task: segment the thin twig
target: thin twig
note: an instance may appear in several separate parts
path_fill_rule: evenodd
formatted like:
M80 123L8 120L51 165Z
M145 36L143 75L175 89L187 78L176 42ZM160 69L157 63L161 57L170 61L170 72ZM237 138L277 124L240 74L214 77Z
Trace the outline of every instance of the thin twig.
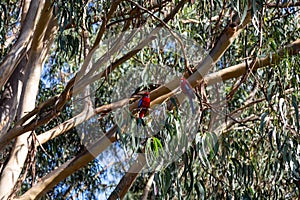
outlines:
M137 3L132 0L125 0L130 2L139 8L145 11L151 15L154 18L162 24L160 25L162 25L167 28L170 33L179 43L182 50L185 62L185 66L189 73L192 74L192 70L189 66L189 61L188 61L186 53L183 42L182 41L174 32L170 26L161 19L158 17L153 13L147 9Z

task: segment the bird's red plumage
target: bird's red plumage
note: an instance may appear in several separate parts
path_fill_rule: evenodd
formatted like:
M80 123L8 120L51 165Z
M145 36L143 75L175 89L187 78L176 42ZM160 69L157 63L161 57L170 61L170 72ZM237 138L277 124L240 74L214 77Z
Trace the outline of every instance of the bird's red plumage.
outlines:
M146 92L143 96L140 101L141 101L139 108L140 108L139 117L139 118L143 118L147 112L149 107L150 107L150 101L149 92Z

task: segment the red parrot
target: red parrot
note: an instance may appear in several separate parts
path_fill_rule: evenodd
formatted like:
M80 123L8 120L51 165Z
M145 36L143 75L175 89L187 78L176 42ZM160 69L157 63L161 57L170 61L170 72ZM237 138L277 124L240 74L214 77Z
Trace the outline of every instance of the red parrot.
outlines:
M149 92L145 92L142 97L139 101L138 105L139 113L139 120L141 120L143 125L145 126L145 124L142 118L144 117L148 110L150 106L150 98L149 94L150 94Z
M195 95L193 89L188 81L183 77L182 76L180 83L181 89L184 94L188 97L191 108L193 114L195 114L195 108L194 110L193 100L195 97Z

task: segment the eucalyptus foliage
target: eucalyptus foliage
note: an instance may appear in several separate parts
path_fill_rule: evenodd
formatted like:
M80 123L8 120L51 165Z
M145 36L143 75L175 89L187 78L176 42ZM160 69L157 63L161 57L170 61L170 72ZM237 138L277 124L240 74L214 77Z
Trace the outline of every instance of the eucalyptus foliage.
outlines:
M299 53L293 56L286 52L281 60L264 68L256 70L251 69L251 61L268 56L300 38L299 5L291 6L284 1L247 1L243 0L227 1L215 0L205 1L188 1L168 24L166 30L170 29L183 38L201 47L204 57L213 48L222 33L235 18L245 19L247 12L251 12L251 21L214 66L210 73L222 70L241 63L246 63L248 74L208 86L202 85L196 88L198 108L200 112L195 121L189 122L181 117L183 112L190 112L187 105L181 106L173 99L162 104L165 119L159 121L162 129L150 137L137 138L132 132L136 127L117 132L118 141L86 166L62 181L43 197L43 199L66 199L83 197L89 199L108 197L125 173L128 164L119 159L120 150L129 155L146 151L149 161L155 163L170 143L185 143L194 134L190 146L161 168L141 173L126 195L124 199L141 199L150 175L155 175L148 195L150 199L294 199L300 196L300 137L299 106L300 58ZM43 69L43 74L40 80L37 105L56 95L60 94L82 65L87 53L85 47L93 44L97 34L109 13L111 1L99 0L84 1L80 0L54 0L52 3L59 28ZM137 52L133 57L119 66L106 77L97 80L90 86L94 92L94 106L99 107L122 99L126 87L120 88L123 78L130 74L128 82L135 82L135 74L141 72L143 80L151 80L155 71L151 65L161 66L178 76L186 72L184 57L171 51L163 51L162 48L172 43L168 40L165 44L161 43L154 48L150 45ZM85 122L84 126L79 126L31 151L27 160L27 168L23 172L24 181L19 181L18 196L31 188L34 183L85 149L85 145L78 131L80 129L90 130L96 123L100 132L106 132L117 123L121 124L126 122L117 120L113 112L108 112ZM144 10L140 10L131 1L122 1L106 26L102 41L108 41L123 33L129 20L129 30L135 30L141 27L150 32L160 23L157 18L163 19L179 1L175 0L159 1L141 1L134 1L154 13L154 17ZM20 31L22 1L5 1L0 3L0 62L4 59L15 39L9 44L5 43L14 33ZM37 135L55 127L74 116L77 108L82 101L74 96L65 105L58 116L46 124L35 129ZM151 87L142 83L129 91L134 95L139 89ZM98 133L91 133L84 139L93 143ZM223 123L222 129L211 128L213 122L217 126L218 120ZM152 90L163 84L160 79L152 85ZM181 127L188 123L189 132L182 132ZM186 56L191 60L198 57L192 54ZM106 52L101 52L92 59L97 59ZM108 164L102 162L110 159L116 162ZM206 95L209 90L218 92ZM1 155L1 163L6 160ZM134 117L129 119L135 124ZM87 42L84 34L88 35Z

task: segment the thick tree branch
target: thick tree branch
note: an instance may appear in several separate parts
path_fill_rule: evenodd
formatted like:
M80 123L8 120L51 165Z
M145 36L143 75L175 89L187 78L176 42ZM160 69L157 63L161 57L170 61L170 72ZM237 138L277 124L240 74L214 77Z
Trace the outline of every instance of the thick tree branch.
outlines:
M147 200L148 198L149 193L151 189L151 187L153 183L154 177L156 172L152 172L152 173L149 178L147 182L143 193L142 200Z
M213 64L219 60L219 59L232 43L233 41L243 29L246 25L248 23L251 21L250 12L249 12L244 22L237 28L235 25L234 27L230 26L222 33L217 43L211 51L208 57L205 58L203 62L198 65L197 70L189 79L190 83L194 86L201 80L202 80L204 76L209 70ZM133 164L132 167L136 168L135 171L131 171L125 174L125 176L121 180L116 188L109 198L110 199L114 199L123 198L126 193L135 179L137 175L142 169L146 163L142 166L139 165L143 163L139 161ZM158 88L151 93L151 99L153 99L150 106L161 103L166 99L172 96L174 94L171 92L167 92L169 91L178 87L179 83L179 79L176 79L168 83L168 87L164 86ZM131 109L138 107L136 106L137 102L131 105Z
M288 8L300 6L300 1L295 2L291 2L292 1L288 2L282 3L275 4L277 3L268 3L266 4L267 8Z
M38 0L32 0L30 6L20 33L20 35L16 42L1 64L0 67L0 75L1 73L0 82L0 89L3 88L3 87L23 57L30 47L31 39L32 34L34 30L34 25L36 24L37 20L37 16L40 11L44 6L44 3L42 3Z
M48 122L60 113L61 110L65 104L71 97L73 93L72 90L76 79L78 75L74 76L68 83L64 91L58 96L56 96L43 103L39 106L26 115L21 119L17 122L15 127L2 137L0 139L0 150L9 142L14 138L24 133ZM83 74L90 62L94 52L96 51L99 41L103 35L105 30L106 24L104 23L102 27L98 33L96 42L95 42L93 47L86 58L82 66L81 71L77 74ZM52 31L56 29L57 25L57 21L54 19L50 21L47 33L49 33L48 31ZM110 18L120 2L119 0L113 3L110 11L106 19ZM50 106L55 107L49 112L45 115L37 120L38 115L42 110L46 110ZM27 122L30 118L31 122ZM46 19L48 18L44 18L44 20Z
M230 46L234 40L245 27L251 20L251 12L249 11L244 21L241 25L237 25L240 19L237 18L233 23L229 24L226 28L222 33L213 48L210 52L208 56L201 62L200 62L196 68L197 70L187 79L193 87L202 82L204 76L206 75L211 68L220 58ZM151 99L151 106L158 104L160 104L167 99L174 95L173 91L179 87L179 83L180 79L176 78L165 85L161 86L150 93ZM136 102L130 106L131 109L136 108L138 102Z
M15 70L5 86L5 88L1 95L0 100L0 137L5 134L11 125L16 115L21 93L22 88L22 84L24 77L24 69L26 65L27 61L28 60L24 57Z
M60 96L56 96L43 103L37 107L32 111L26 115L20 120L17 123L15 127L11 130L9 132L5 137L0 137L0 150L10 141L14 138L21 134L33 129L36 127L46 123L58 115L61 110L65 104L71 97L71 91L73 87L76 76L74 78L70 80L65 89ZM48 41L53 41L53 33L57 31L57 19L52 17L44 37L44 42L40 42L40 44L44 44L49 47L52 44ZM46 110L48 106L49 107L55 105L53 110L40 120L33 119L32 118L37 116L42 110ZM83 64L82 68L86 69L94 52L97 48L98 43L95 42L93 48L94 48L87 57L84 64ZM116 10L117 6L121 1L117 1L112 4L112 8L108 14L107 19L109 19L114 11ZM107 24L103 23L97 36L98 40L100 40L104 33L106 25ZM28 123L25 127L21 126L26 122ZM42 32L35 34L42 36ZM49 19L50 18L44 17L43 20ZM42 28L38 28L38 31L42 31ZM32 119L29 123L28 121L29 119ZM44 22L40 24L45 24Z
M54 138L64 133L80 124L89 119L97 114L104 114L128 104L129 100L130 99L124 99L122 100L117 102L102 106L93 110L85 110L76 116L66 121L50 130L45 132L45 133L38 135L38 139L41 145L49 140Z
M19 121L17 123L16 127L15 127L9 131L9 134L7 134L3 137L0 138L0 150L9 142L14 138L24 133L48 122L52 119L57 115L58 115L60 111L66 102L70 99L72 95L77 93L87 86L89 84L103 77L105 77L112 71L126 61L131 58L135 55L152 40L155 38L151 35L155 35L163 25L159 24L157 28L151 32L153 33L144 40L133 50L114 62L111 66L107 67L104 71L99 74L95 75L92 77L84 77L78 81L76 87L74 91L72 91L74 85L77 78L77 75L70 80L62 94L58 98L58 102L55 103L55 108L51 111L46 116L39 119L33 118L30 122L23 126L22 125L28 120L33 117L42 110L47 108L40 106L32 111ZM181 1L163 21L166 23L173 18L178 11L182 8L187 0ZM91 50L91 54L88 55L83 64L83 66L88 66L93 54L95 50ZM51 101L57 100L57 96L48 100ZM49 102L44 102L43 105L50 105ZM84 71L79 74L84 74Z
M136 160L133 164L129 169L128 171L122 178L114 190L111 194L108 199L109 200L123 199L125 195L130 188L140 172L146 164L146 159L144 155L145 154L139 153Z
M85 151L84 153L68 162L67 162L42 179L37 185L33 187L22 196L22 199L26 199L30 198L33 199L38 197L47 191L63 179L85 165L93 159L93 157L89 152ZM93 153L93 154L97 153L97 154L102 152L102 151L108 147L107 137L103 139L103 138L99 140L101 144L97 144L92 148L89 150L94 152ZM171 13L171 14L167 16L165 20L168 20L164 22L166 22L174 17L174 16L178 11L184 4L187 0L184 0L179 3ZM109 139L114 143L115 139ZM112 131L113 133L116 131ZM112 138L112 136L108 137ZM73 163L75 162L76 164Z
M37 30L34 34L34 38L33 38L31 51L30 55L32 59L28 65L28 62L26 68L30 69L34 67L34 62L37 62L41 68L42 63L46 56L54 39L54 36L57 30L57 25L55 17L52 16L52 10L49 8L50 4L49 2L46 2L44 9L41 16L40 20L37 25ZM3 147L14 138L26 132L34 129L37 124L35 119L31 120L25 127L21 126L28 120L38 113L38 112L42 110L36 109L27 114L16 123L15 127L10 130L6 133L0 137L0 152ZM65 105L57 104L58 109L60 109ZM54 103L55 98L50 100L53 100L46 103ZM46 34L48 38L44 38ZM47 40L47 43L42 41ZM63 93L64 96L68 94Z
M0 113L2 113L0 117L0 130L0 136L2 136L8 129L14 119L16 113L17 103L21 93L22 85L23 78L26 64L28 60L28 57L23 57L22 61L18 65L11 77L6 87L5 92L3 92L0 108ZM58 30L57 22L56 18L52 17L47 28L43 42L47 47L43 49L49 49L51 44L54 38L54 33ZM30 3L31 2L26 0L23 4L23 8L21 24L23 21L27 13ZM43 55L40 57L44 57L47 55ZM48 51L44 51L45 54ZM39 28L41 27L36 27Z
M20 117L24 116L27 112L35 107L35 103L38 92L39 81L41 76L43 59L44 60L48 50L42 41L49 22L52 17L51 3L50 0L46 0L39 15L40 15L33 37L28 61L25 68L26 68L24 83L22 90L20 105L18 112ZM0 199L6 199L12 195L14 186L16 183L18 178L21 173L24 164L28 153L28 149L31 143L31 139L30 135L32 132L32 130L20 136L16 139L8 161L1 174L0 185ZM6 133L3 137L7 135Z
M70 97L70 92L72 88L71 85L68 88L68 84L62 94L58 97L51 98L50 100L43 103L38 107L37 107L27 114L17 122L15 127L10 130L4 135L0 137L0 151L8 143L13 139L18 136L28 131L33 130L37 127L44 124L48 122L60 112L63 107L65 103L71 96ZM37 119L32 117L35 117L33 116L40 117L38 114L42 113L43 109L45 109L49 106L53 106L55 108L50 111L50 114L47 115L36 120ZM30 119L31 119L31 121L27 123L25 122ZM73 80L74 81L76 79L72 79L71 81Z
M92 146L75 157L66 162L41 179L41 180L25 193L17 199L27 200L37 199L43 195L62 180L64 179L84 166L95 158L95 156L102 152L114 142L116 141L115 134L118 129L116 124L114 127L110 129L107 133L94 144Z
M299 54L300 50L300 39L298 39L284 48L279 50L278 52L275 52L270 55L263 58L258 59L256 63L255 64L253 69L256 70L260 68L273 65L278 63L282 59L286 56L286 52L289 55L294 55ZM236 65L219 71L208 75L204 77L204 80L207 85L211 85L216 83L220 81L223 81L238 77L246 73L246 63L243 63Z
M29 8L30 4L31 4L31 0L24 0L23 3L22 8L21 23L23 24L26 18Z

